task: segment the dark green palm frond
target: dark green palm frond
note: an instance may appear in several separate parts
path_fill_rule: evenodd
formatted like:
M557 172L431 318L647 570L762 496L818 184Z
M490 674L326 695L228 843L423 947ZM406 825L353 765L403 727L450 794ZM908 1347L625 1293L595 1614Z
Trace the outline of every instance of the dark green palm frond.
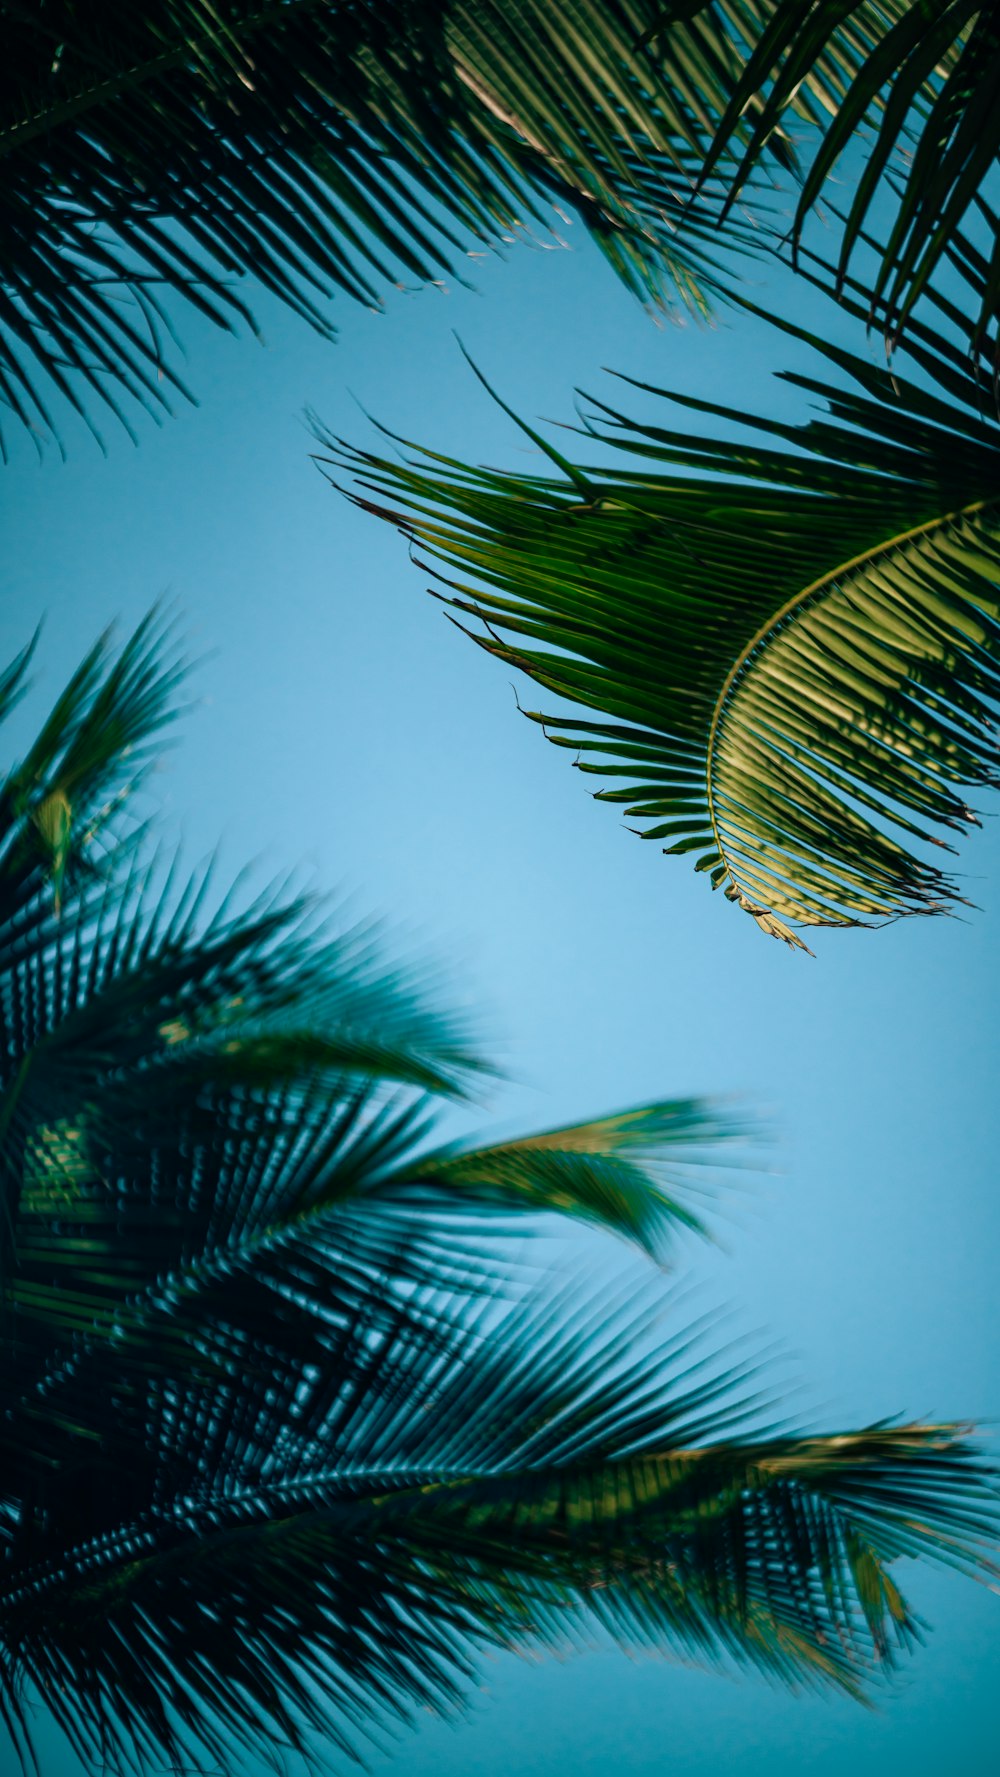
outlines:
M894 212L871 289L872 315L880 311L890 339L902 334L922 293L944 261L955 235L973 219L977 197L987 194L1000 158L1000 6L990 0L908 0L892 5L861 0L776 0L764 29L751 19L735 27L747 50L740 76L728 98L720 91L710 96L714 112L705 171L711 176L753 119L732 190L759 164L774 130L780 130L803 85L818 76L828 81L832 103L808 165L792 227L792 239L798 242L808 213L819 200L839 158L862 128L871 132L870 148L845 220L839 267L841 278L856 251L874 203L892 195ZM993 229L980 308L969 324L973 336L983 331L1000 311L1000 233ZM696 9L708 31L733 39L733 8L713 1ZM858 59L859 38L869 52Z
M217 1347L229 1374L203 1386L197 1413L179 1411L167 1363L147 1402L146 1461L110 1465L100 1443L78 1456L71 1490L59 1470L43 1475L10 1524L0 1628L2 1694L9 1722L27 1739L20 1686L33 1684L83 1756L125 1770L147 1757L232 1759L234 1748L274 1741L303 1750L306 1735L322 1733L344 1752L417 1705L456 1705L483 1645L569 1644L596 1618L623 1644L750 1663L782 1678L858 1690L914 1638L916 1623L888 1569L900 1556L918 1554L980 1571L999 1516L992 1478L959 1427L914 1425L821 1437L744 1430L764 1408L749 1368L704 1356L704 1336L650 1334L661 1299L628 1279L623 1306L549 1295L451 1325L387 1324L383 1305L330 1328L322 1363L303 1355L257 1388L233 1349ZM122 1374L119 1390L136 1393L136 1378Z
M19 906L35 894L44 878L54 888L57 908L67 874L94 877L105 847L123 838L119 816L140 783L155 748L162 749L164 729L176 716L176 693L184 670L169 626L154 609L116 653L109 632L101 637L74 673L26 755L0 778L0 921L9 926ZM0 720L23 691L32 649L27 649L6 669L0 689Z
M200 1337L217 1312L220 1288L233 1315L233 1276L246 1279L246 1339L269 1327L277 1298L295 1338L317 1339L327 1318L350 1311L390 1262L401 1285L468 1286L471 1268L489 1274L478 1248L501 1213L569 1212L659 1250L671 1229L696 1221L686 1201L691 1160L714 1159L736 1122L701 1103L659 1104L568 1130L481 1150L427 1148L438 1100L462 1095L489 1072L461 1020L444 1009L433 971L395 962L385 938L370 921L333 933L301 903L271 892L246 909L207 909L208 873L183 883L121 846L110 851L103 879L76 867L64 873L61 909L46 858L14 874L19 894L0 922L0 1276L8 1322L9 1389L22 1403L21 1454L44 1464L64 1434L86 1437L87 1413L105 1413L107 1359L155 1368L167 1344L196 1378L205 1361ZM134 639L104 674L91 655L10 783L70 800L104 793L146 744L118 668L137 659ZM174 667L152 657L139 677L158 721L168 710ZM7 856L16 857L31 803L14 818Z
M722 1139L739 1132L735 1121L701 1103L658 1104L576 1128L484 1149L421 1152L431 1106L425 1094L459 1094L487 1072L459 1021L441 1008L426 973L394 964L371 926L354 927L335 938L313 933L296 903L259 904L243 914L198 920L202 883L174 892L155 876L134 893L107 891L0 946L0 1008L5 1057L0 1113L0 1167L8 1218L30 1218L32 1263L22 1255L9 1286L47 1336L67 1323L104 1324L121 1337L122 1302L146 1282L141 1263L151 1178L169 1179L170 1237L156 1221L150 1286L159 1300L167 1272L184 1293L193 1287L182 1257L205 1241L246 1243L258 1226L244 1222L250 1204L269 1242L306 1220L301 1238L316 1238L315 1219L357 1197L365 1203L374 1243L413 1205L435 1229L431 1206L469 1220L488 1210L570 1212L658 1249L671 1226L697 1225L686 1177L692 1159L717 1159ZM66 1244L68 1223L93 1258L96 1292L86 1307L70 1301L50 1272ZM120 1238L126 1205L135 1208L138 1254ZM399 1100L396 1087L422 1096Z
M4 1249L5 1287L43 1449L59 1400L39 1411L54 1378L60 1400L72 1381L74 1425L79 1425L84 1394L99 1417L107 1390L103 1367L110 1349L155 1367L168 1337L201 1369L199 1336L213 1315L222 1276L252 1274L250 1330L273 1305L269 1291L289 1300L284 1318L312 1323L351 1306L389 1262L407 1285L465 1285L473 1265L484 1275L483 1241L526 1212L572 1214L661 1253L674 1230L701 1225L690 1202L692 1162L718 1163L736 1121L699 1103L659 1104L572 1129L483 1149L426 1150L437 1095L459 1093L483 1068L457 1021L438 1006L426 979L390 962L366 926L318 942L286 903L197 922L197 883L181 895L111 897L38 932L0 983L5 1060L0 1105L0 1165L9 1238Z
M479 1065L454 1022L436 1010L425 975L391 967L368 926L332 938L279 896L207 914L205 879L175 885L119 844L96 879L72 852L57 916L50 858L22 870L14 913L0 921L0 1136L5 1228L0 1405L0 1711L19 1752L30 1758L29 1697L39 1696L85 1759L119 1770L278 1742L301 1749L317 1730L346 1752L417 1704L456 1704L479 1647L573 1641L589 1617L622 1641L753 1663L775 1674L858 1690L915 1626L887 1565L914 1553L980 1570L998 1517L989 1476L970 1442L950 1426L881 1427L834 1438L792 1436L762 1424L768 1396L748 1362L703 1354L704 1328L660 1338L658 1290L520 1298L488 1237L521 1211L571 1213L660 1250L670 1229L693 1223L685 1165L718 1154L730 1120L697 1103L662 1105L473 1151L427 1146L436 1094L457 1091ZM104 660L77 678L29 756L35 795L104 796L152 734ZM126 645L124 656L157 723L169 709L167 690Z
M955 884L927 850L976 820L967 792L999 781L995 721L1000 681L1000 427L982 415L983 387L975 366L949 336L962 311L936 294L937 322L915 319L906 346L925 382L905 379L780 322L816 352L817 373L789 379L828 405L828 417L787 425L660 390L647 392L725 424L731 437L698 439L683 429L634 421L598 402L586 430L630 455L626 468L580 468L530 433L560 468L558 478L478 470L429 452L399 463L326 439L328 473L354 472L357 503L396 524L438 564L447 604L484 627L470 632L487 651L594 716L529 712L553 742L574 751L578 768L606 780L598 798L619 805L645 836L687 855L771 934L800 945L791 925L846 925L944 909L959 897ZM973 259L964 269L974 293L982 272Z
M712 191L694 192L702 155L693 113L704 62L730 88L739 66L735 50L700 45L698 22L679 26L668 51L636 47L658 12L653 0L527 0L505 5L453 0L290 0L266 8L241 0L101 0L83 12L70 0L35 8L7 1L0 8L0 156L5 167L0 212L0 401L38 436L52 432L54 407L68 400L93 427L91 408L104 403L127 428L135 404L161 416L184 387L173 364L172 317L178 295L220 327L254 325L234 281L247 271L323 333L331 335L330 299L336 291L378 307L386 287L453 276L466 258L537 228L548 234L554 210L575 210L629 287L658 304L675 297L702 310L722 279Z

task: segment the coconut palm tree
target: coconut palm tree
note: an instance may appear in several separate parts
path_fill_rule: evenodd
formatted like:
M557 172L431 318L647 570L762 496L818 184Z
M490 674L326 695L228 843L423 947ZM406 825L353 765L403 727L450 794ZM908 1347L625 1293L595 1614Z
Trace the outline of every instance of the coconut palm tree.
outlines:
M997 1520L995 1493L975 1448L955 1425L882 1425L831 1437L775 1428L745 1353L718 1351L707 1328L663 1332L664 1283L527 1288L492 1235L532 1211L569 1213L660 1253L676 1228L696 1223L683 1164L717 1155L729 1125L705 1104L661 1104L575 1128L477 1149L431 1140L434 1107L482 1072L466 1034L436 1004L425 977L388 965L370 928L318 932L301 904L277 897L207 912L206 887L144 864L144 828L128 823L137 781L174 709L179 666L151 618L117 655L97 644L0 790L0 1139L4 1482L0 1504L0 1714L22 1759L31 1758L30 1710L38 1697L92 1766L126 1771L148 1759L233 1761L250 1745L304 1746L318 1733L336 1750L354 1753L380 1722L459 1700L478 1648L571 1642L589 1619L621 1641L752 1663L780 1677L860 1690L917 1631L888 1567L902 1554L976 1567ZM25 686L26 654L0 682L5 713Z
M972 242L958 235L951 248L953 283L947 295L931 287L905 338L908 376L741 304L811 348L815 369L787 379L826 403L827 416L790 424L662 390L663 422L633 420L609 402L593 401L582 431L628 456L623 468L580 466L529 427L523 427L557 471L547 476L480 471L434 453L387 458L325 436L320 464L334 481L348 470L356 503L395 524L427 555L446 603L484 649L568 701L550 713L528 712L583 771L605 780L597 798L621 806L643 835L685 855L769 934L807 949L795 927L844 926L944 911L962 897L938 861L947 836L978 820L967 794L999 781L995 720L1000 690L1000 426L985 392L995 359L996 333L983 335L971 357L962 336L986 289L988 268ZM848 277L837 298L860 324L868 310L864 284ZM802 273L833 299L837 273L809 256ZM693 437L683 422L688 412L725 424L727 436Z

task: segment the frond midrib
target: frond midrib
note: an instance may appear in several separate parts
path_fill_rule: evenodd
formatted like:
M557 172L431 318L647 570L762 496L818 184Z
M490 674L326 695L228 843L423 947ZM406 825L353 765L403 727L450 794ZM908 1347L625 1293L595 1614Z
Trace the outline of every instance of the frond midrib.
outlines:
M717 1514L726 1515L737 1501L784 1484L815 1490L836 1502L851 1524L862 1525L878 1510L884 1455L856 1453L853 1461L869 1473L869 1493L855 1500L838 1485L837 1445L864 1443L867 1432L846 1435L790 1438L787 1450L769 1443L655 1444L635 1451L607 1449L530 1459L523 1449L484 1464L451 1465L437 1460L390 1462L345 1461L302 1477L248 1485L236 1491L205 1490L199 1499L189 1494L145 1512L137 1519L57 1552L16 1575L17 1583L0 1598L0 1610L16 1609L30 1597L61 1583L68 1565L83 1580L89 1566L96 1584L115 1582L108 1569L128 1554L133 1572L171 1561L188 1541L157 1547L158 1532L177 1529L199 1545L205 1540L204 1519L215 1527L207 1539L214 1546L246 1539L265 1527L270 1537L301 1522L304 1517L357 1510L369 1515L468 1491L474 1496L481 1487L537 1482L554 1486L603 1469L659 1470L655 1496L634 1488L627 1504L618 1496L611 1517L618 1524L656 1509L675 1516L675 1533L683 1535ZM718 1477L712 1496L670 1504L670 1496L706 1464L710 1469L721 1453L737 1459L734 1468ZM967 1428L955 1424L899 1426L898 1435L921 1433L916 1467L946 1449ZM273 1508L280 1497L298 1492L304 1500L300 1508L276 1517ZM891 1520L896 1517L892 1487L881 1505ZM314 1497L319 1489L341 1485L337 1499ZM242 1509L242 1515L219 1525L219 1510ZM509 1501L515 1515L531 1501ZM559 1526L550 1521L544 1527L558 1536ZM857 1476L848 1464L847 1480ZM936 1444L926 1437L937 1432ZM144 1543L148 1553L135 1552Z

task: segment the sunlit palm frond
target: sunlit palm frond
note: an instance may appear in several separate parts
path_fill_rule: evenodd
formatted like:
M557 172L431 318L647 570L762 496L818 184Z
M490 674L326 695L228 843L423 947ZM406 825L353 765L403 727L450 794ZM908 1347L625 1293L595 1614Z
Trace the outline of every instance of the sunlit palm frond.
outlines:
M620 806L644 835L686 855L769 933L800 945L792 926L844 925L948 908L960 892L934 855L976 817L967 793L999 781L995 722L1000 692L1000 435L977 366L953 340L964 310L934 292L935 321L915 319L906 343L916 371L908 380L784 323L776 324L810 345L817 372L789 379L826 403L829 416L791 425L662 390L644 390L683 410L725 423L727 436L699 438L677 424L632 420L606 402L593 402L586 431L630 456L625 468L580 467L531 432L559 470L557 478L479 470L430 452L395 461L328 439L327 473L353 472L357 503L394 523L428 554L450 604L485 649L585 712L528 712L584 772L606 780L597 797ZM954 255L974 295L982 290L983 270L970 246ZM861 287L850 282L842 300L858 314Z
M471 251L490 251L535 229L548 236L559 213L574 210L631 289L657 303L678 299L702 311L724 275L710 189L694 192L701 156L691 118L691 71L700 65L695 27L682 26L669 58L636 44L657 13L652 0L521 0L515 5L416 0L288 0L274 6L200 0L102 0L83 14L68 0L35 8L4 0L0 65L0 400L39 437L55 429L59 403L69 401L95 430L94 411L106 406L128 429L137 406L161 416L183 388L172 338L177 296L224 328L255 324L235 281L246 271L323 333L332 334L330 299L338 291L374 307L391 286L463 275ZM739 63L732 50L711 66L734 77Z
M259 1386L224 1344L225 1379L203 1383L197 1411L185 1409L168 1369L148 1388L145 1460L111 1466L99 1444L79 1456L71 1492L60 1473L42 1475L9 1550L0 1617L3 1697L9 1719L25 1734L19 1684L33 1684L84 1757L126 1770L148 1757L231 1759L233 1748L322 1734L345 1751L417 1705L456 1705L483 1645L572 1644L595 1618L622 1644L751 1663L782 1678L859 1689L914 1636L915 1622L887 1568L900 1555L917 1553L980 1570L998 1518L990 1475L958 1427L914 1425L816 1437L743 1430L765 1407L746 1364L703 1352L704 1337L659 1332L660 1293L628 1282L627 1306L566 1295L483 1309L460 1325L388 1324L384 1305L330 1327L324 1352L275 1368ZM134 1396L136 1379L123 1374L118 1390Z

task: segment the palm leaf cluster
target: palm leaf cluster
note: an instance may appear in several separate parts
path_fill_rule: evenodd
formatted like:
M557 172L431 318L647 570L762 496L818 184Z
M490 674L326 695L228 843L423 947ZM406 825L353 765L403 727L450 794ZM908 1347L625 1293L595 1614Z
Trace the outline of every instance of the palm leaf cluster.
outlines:
M577 767L606 781L597 798L620 806L642 834L686 855L769 933L805 949L793 926L847 925L945 909L961 895L936 858L950 835L977 820L968 792L998 782L995 720L1000 686L1000 429L984 408L980 363L990 358L988 339L973 360L956 341L965 309L933 291L934 310L910 323L908 379L784 323L774 325L810 345L817 371L787 379L826 404L827 416L792 425L666 391L643 390L726 429L716 438L693 436L681 423L636 421L604 402L593 402L586 433L629 456L626 467L581 467L529 432L560 470L557 477L478 470L427 451L398 462L327 438L326 473L354 472L356 503L394 523L429 555L450 606L486 650L578 707L580 714L530 712L554 743L573 750ZM974 298L982 294L985 273L972 245L960 237L953 259ZM839 299L858 318L864 313L859 285L851 279ZM806 273L830 293L828 267Z
M890 339L905 330L921 295L944 265L956 237L985 212L990 228L981 299L971 325L974 337L987 329L1000 304L1000 234L995 213L982 205L995 182L1000 149L1000 124L996 96L1000 83L1000 6L989 0L903 0L902 5L866 0L777 0L762 31L756 20L735 22L732 7L709 0L696 9L706 29L731 42L738 33L744 50L739 78L721 114L715 113L704 173L712 173L752 117L731 191L759 164L773 131L782 129L802 82L825 76L832 102L806 167L791 233L798 242L809 212L822 196L841 156L861 133L870 137L865 164L854 190L843 231L839 267L841 279L863 240L874 206L891 205L891 216L870 291L871 314L879 314ZM709 104L718 102L718 87L707 94Z
M713 0L664 8L660 0L528 0L475 6L460 0L282 0L271 6L201 0L101 0L82 9L75 0L2 0L0 75L0 399L37 438L57 430L59 400L68 401L94 430L103 404L130 430L136 405L160 416L185 389L172 345L177 296L223 328L256 325L237 282L246 271L325 334L333 334L329 300L337 290L377 307L389 286L459 275L462 261L533 230L550 235L553 213L576 212L629 287L658 304L675 295L699 310L729 284L728 249L774 242L750 179L776 165L799 166L790 124L822 125L793 225L794 239L842 150L864 121L877 122L877 137L843 233L843 274L899 144L919 132L873 293L891 331L899 330L983 190L996 158L997 9L963 0L850 0L816 9L810 0ZM991 251L979 327L995 312L1000 263ZM737 191L754 202L754 234L728 212Z
M764 1425L766 1393L745 1357L717 1350L710 1329L664 1330L662 1286L527 1291L489 1235L524 1210L569 1212L660 1253L674 1228L692 1225L690 1161L714 1157L731 1126L708 1106L669 1104L477 1150L428 1140L436 1103L482 1071L466 1036L436 1005L424 977L388 964L370 927L325 934L282 897L208 913L204 880L186 886L145 863L142 828L126 826L136 766L158 746L180 670L152 618L116 656L100 643L0 790L0 1153L4 1206L0 1532L0 1713L21 1756L30 1757L30 1699L38 1694L84 1759L117 1770L165 1757L231 1760L235 1746L306 1746L317 1731L351 1754L384 1722L459 1700L479 1648L574 1642L590 1622L623 1642L748 1661L776 1674L857 1689L918 1632L888 1567L907 1554L975 1567L996 1527L996 1497L978 1454L958 1427L918 1425L809 1437ZM25 656L2 679L8 710L24 684Z
M718 1363L697 1371L686 1337L649 1342L652 1300L630 1284L630 1306L548 1296L489 1317L491 1329L397 1308L328 1315L310 1338L269 1314L270 1338L248 1342L242 1323L254 1265L216 1332L206 1315L201 1374L191 1379L165 1354L148 1380L135 1366L104 1367L119 1425L80 1420L93 1445L73 1466L72 1510L64 1470L47 1471L30 1490L36 1531L7 1572L2 1612L6 1716L19 1740L24 1727L12 1682L30 1680L84 1758L121 1770L146 1757L232 1759L233 1747L280 1743L305 1752L315 1734L345 1755L417 1706L455 1706L484 1647L567 1646L599 1627L627 1645L751 1664L785 1681L832 1684L853 1694L920 1634L889 1569L900 1556L919 1554L969 1566L996 1523L977 1453L957 1427L911 1425L835 1436L739 1435L743 1417ZM145 1443L137 1445L131 1408L141 1398Z
M329 300L337 290L374 307L392 285L440 279L468 258L535 228L550 239L554 209L576 211L631 288L659 303L673 291L702 308L718 280L711 202L693 196L699 164L687 61L730 91L736 53L701 44L697 22L679 27L680 61L637 44L657 12L650 0L524 0L516 5L417 0L285 0L267 7L240 0L103 0L83 8L71 0L36 7L3 0L0 66L0 393L11 413L34 430L52 430L55 395L68 399L93 427L93 403L106 403L126 426L134 402L160 413L183 388L171 347L173 293L223 327L254 323L234 280L246 271L323 333L333 334Z
M786 122L831 123L806 178L796 228L849 135L876 109L881 131L845 234L845 263L913 104L931 108L876 290L904 317L969 206L995 151L988 108L997 51L994 10L953 0L927 34L926 6L907 0L860 0L815 11L808 0L723 0L666 8L656 0L529 0L473 6L465 0L288 0L266 7L239 0L101 0L82 9L76 0L2 0L0 75L0 398L36 438L57 429L59 400L68 401L96 432L95 407L107 406L130 431L136 405L160 416L185 389L172 346L177 295L218 326L256 325L237 282L246 271L328 336L334 292L380 307L386 287L458 275L461 261L534 229L550 235L553 212L575 211L631 289L659 304L674 294L699 310L727 284L726 251L751 239L743 223L716 236L723 203L760 167L798 164ZM754 192L758 244L769 236ZM995 296L996 266L987 280L986 313Z

